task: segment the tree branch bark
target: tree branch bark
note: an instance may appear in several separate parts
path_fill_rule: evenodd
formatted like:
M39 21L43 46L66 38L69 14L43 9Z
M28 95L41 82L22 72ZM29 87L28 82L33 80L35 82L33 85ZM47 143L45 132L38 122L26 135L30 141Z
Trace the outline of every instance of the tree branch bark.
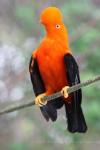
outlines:
M8 106L5 108L0 110L0 115L1 115L15 111L19 110L20 109L21 109L35 105L34 101L30 100L31 101L21 103L17 103L13 105ZM69 87L68 92L69 95L71 93L78 90L79 89L89 85L96 82L100 80L100 75L96 77L94 77L94 78L81 83L73 86L71 87ZM47 101L54 100L54 99L62 96L61 93L62 92L59 92L55 93L49 96L45 96L44 99L44 101Z

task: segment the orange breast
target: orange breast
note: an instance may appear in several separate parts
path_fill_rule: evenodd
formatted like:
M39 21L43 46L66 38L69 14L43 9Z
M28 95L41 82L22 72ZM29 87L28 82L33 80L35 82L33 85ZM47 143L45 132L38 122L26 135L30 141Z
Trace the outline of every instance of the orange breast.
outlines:
M40 48L37 53L37 59L39 67L40 73L42 77L46 90L47 93L50 94L51 94L60 90L65 86L68 85L66 74L64 61L64 57L65 53L68 53L66 52L65 51L61 46L54 44L50 47L45 49L45 47L40 47Z

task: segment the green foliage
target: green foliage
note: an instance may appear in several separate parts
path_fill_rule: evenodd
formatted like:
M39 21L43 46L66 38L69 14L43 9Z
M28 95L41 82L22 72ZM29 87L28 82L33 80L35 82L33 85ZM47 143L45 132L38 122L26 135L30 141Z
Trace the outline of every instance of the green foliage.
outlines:
M28 149L27 144L28 143L24 144L26 143L14 143L10 146L10 150L27 150Z
M15 13L16 17L18 20L19 24L23 27L25 32L29 32L29 33L33 31L34 28L34 32L36 30L37 32L37 26L39 25L36 25L35 16L35 14L32 7L30 6L17 6L16 9Z
M88 61L88 68L93 72L95 73L93 74L100 74L100 68L99 70L100 62L100 54L99 50L100 52L99 48L97 49L95 49L94 53L91 49L92 52L88 54L87 59L90 59L92 61Z
M75 1L71 1L68 3L65 2L63 6L62 4L62 8L61 8L64 15L64 22L67 24L70 29L72 27L70 26L76 27L78 24L80 27L81 22L88 21L89 18L90 20L91 14L91 7L88 7L87 3L83 2L82 4L80 0L78 3L75 3ZM85 8L85 12L84 10Z
M94 47L95 44L97 39L99 38L99 33L97 29L92 28L88 28L88 30L84 33L83 34L83 35L72 43L72 47L74 51L75 48L76 51L82 54L82 53L86 53L87 54L92 55L93 59L92 58L92 62L94 58L95 60L94 56L95 58L94 54L95 56L95 52L93 52L93 48L91 47ZM96 50L96 55L100 54L100 52L99 54ZM91 57L90 55L89 57Z

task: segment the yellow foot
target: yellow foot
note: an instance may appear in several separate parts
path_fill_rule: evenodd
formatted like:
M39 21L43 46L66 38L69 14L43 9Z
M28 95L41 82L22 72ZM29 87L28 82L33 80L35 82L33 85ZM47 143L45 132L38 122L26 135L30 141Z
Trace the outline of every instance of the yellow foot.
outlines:
M64 97L65 98L69 97L68 96L68 92L67 91L69 87L70 86L66 86L62 88L61 93Z
M42 106L47 104L47 101L45 101L44 102L43 97L47 95L44 93L39 95L35 98L35 105L40 106L38 107L42 107Z

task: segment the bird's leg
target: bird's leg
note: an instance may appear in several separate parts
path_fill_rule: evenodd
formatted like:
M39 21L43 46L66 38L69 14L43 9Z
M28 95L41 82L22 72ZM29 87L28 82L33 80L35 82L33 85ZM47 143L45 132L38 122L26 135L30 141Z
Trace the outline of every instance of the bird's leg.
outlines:
M61 93L64 97L65 98L69 97L68 96L68 92L67 91L69 87L70 86L66 86L62 88Z
M43 93L39 95L35 98L35 105L40 106L38 107L42 107L42 106L47 104L47 101L44 101L43 98L44 97L46 96L46 93Z

